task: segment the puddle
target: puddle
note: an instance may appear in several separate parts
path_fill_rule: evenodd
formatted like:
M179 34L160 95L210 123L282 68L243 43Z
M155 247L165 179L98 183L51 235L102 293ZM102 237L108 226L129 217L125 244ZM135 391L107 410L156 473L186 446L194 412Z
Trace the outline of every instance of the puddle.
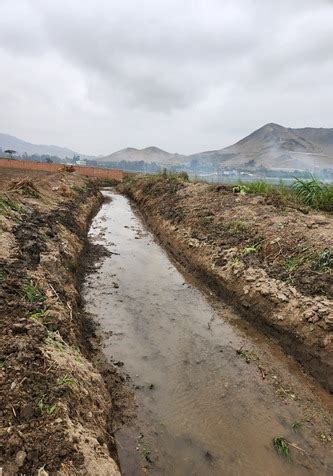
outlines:
M103 260L101 267L91 272L86 278L83 291L87 311L94 315L99 327L104 354L118 363L130 377L138 405L137 418L128 425L115 432L121 468L123 476L147 474L180 476L197 475L284 475L331 474L332 468L325 459L329 450L315 435L317 429L313 420L305 422L307 416L304 405L297 400L300 393L312 410L314 401L318 403L318 415L325 406L324 394L303 376L291 359L284 356L277 346L249 326L230 308L198 288L193 280L180 272L141 221L125 197L106 190L105 196L113 198L105 203L93 222L90 232L92 242L105 245L112 254ZM293 448L291 461L278 455L273 447L273 437L284 436L301 450ZM277 394L279 387L271 384L281 376L293 389L287 388L287 398L283 400ZM300 431L295 432L291 425L300 421Z

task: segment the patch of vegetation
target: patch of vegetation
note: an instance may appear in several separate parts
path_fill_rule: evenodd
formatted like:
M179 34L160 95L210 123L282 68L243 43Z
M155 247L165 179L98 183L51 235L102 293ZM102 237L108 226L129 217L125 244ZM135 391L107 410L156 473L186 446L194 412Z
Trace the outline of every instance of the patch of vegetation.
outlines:
M290 456L290 450L288 441L285 438L281 437L276 437L273 439L273 443L275 448L278 453L279 454L287 458L287 460Z
M46 297L44 293L36 287L31 284L27 284L22 287L22 291L24 299L30 303L32 304L35 303L41 303L45 301Z
M299 201L312 208L325 211L332 212L333 210L333 185L329 184L324 184L317 179L313 177L311 180L304 180L296 178L293 185L293 189Z
M34 320L38 321L44 317L44 313L46 313L42 310L38 311L30 315L29 318Z
M17 202L5 196L0 196L0 214L4 216L9 215L13 212L15 212L20 213L24 211L24 208Z
M284 269L288 272L292 272L299 268L307 259L307 257L305 256L294 256L286 260L284 267Z
M255 361L259 360L257 355L253 352L245 349L243 351L243 347L242 347L236 351L238 355L240 355L241 358L245 359L246 363L250 363L251 361Z
M333 250L327 249L326 249L321 252L316 253L312 257L312 263L311 265L312 269L324 272L331 271L333 268Z
M60 352L64 352L66 349L66 344L62 339L58 331L52 332L53 331L48 331L48 334L46 339L46 343L53 346L54 347Z
M242 248L240 251L241 256L246 256L250 254L257 253L259 250L261 245L261 241L257 241L249 244Z
M0 271L0 282L1 284L4 280L5 281L7 274L5 271Z
M57 384L60 386L66 386L71 388L75 385L75 381L73 377L72 377L67 374L65 374L65 375L57 379Z
M83 193L87 192L87 187L85 186L80 187L74 184L70 184L70 189L79 194L83 194Z
M46 414L50 415L54 414L57 410L57 405L56 403L52 404L49 404L45 403L45 396L44 394L38 402L37 405L42 415L46 413Z
M212 223L213 219L213 216L203 216L205 217L200 217L199 222L201 226L206 226Z
M250 228L248 223L247 223L243 220L232 220L225 224L225 226L227 231L231 234L240 234L248 232Z

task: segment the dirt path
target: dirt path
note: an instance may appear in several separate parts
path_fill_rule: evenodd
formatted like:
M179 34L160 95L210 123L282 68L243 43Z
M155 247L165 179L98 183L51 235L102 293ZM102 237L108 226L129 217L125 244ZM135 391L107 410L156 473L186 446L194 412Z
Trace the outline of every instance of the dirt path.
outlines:
M205 288L198 289L199 283L175 266L134 213L125 197L107 192L113 201L105 203L93 222L90 235L93 245L104 245L109 253L98 269L91 270L86 279L83 291L87 311L92 313L99 324L99 333L105 357L129 373L138 403L137 419L117 430L115 434L123 476L143 474L182 476L186 474L235 475L241 474L262 475L282 475L331 474L333 467L330 440L330 401L326 393L311 380L305 377L298 366L283 354L279 347L250 326L229 306L217 299ZM290 458L285 458L277 453L272 440L277 437L283 437L289 442Z

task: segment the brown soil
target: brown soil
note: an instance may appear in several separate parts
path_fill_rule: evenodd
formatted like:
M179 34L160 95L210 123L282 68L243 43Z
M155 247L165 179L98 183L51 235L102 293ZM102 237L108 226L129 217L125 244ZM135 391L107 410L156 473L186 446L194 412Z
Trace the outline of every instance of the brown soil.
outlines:
M88 318L81 313L78 274L90 220L102 202L102 196L93 183L75 174L2 170L0 178L0 378L1 383L0 428L0 464L4 475L25 474L93 474L106 475L120 474L115 459L116 454L111 428L116 410L119 421L127 416L123 405L114 406L112 400L125 395L124 378L113 367L107 366L94 350L95 345L91 340L94 330Z
M306 210L273 195L260 195L233 193L232 187L214 186L202 183L188 183L173 177L140 177L129 181L121 187L138 205L146 220L165 246L180 262L205 279L213 289L238 308L244 316L277 340L326 388L333 392L333 293L332 270L333 248L333 215Z

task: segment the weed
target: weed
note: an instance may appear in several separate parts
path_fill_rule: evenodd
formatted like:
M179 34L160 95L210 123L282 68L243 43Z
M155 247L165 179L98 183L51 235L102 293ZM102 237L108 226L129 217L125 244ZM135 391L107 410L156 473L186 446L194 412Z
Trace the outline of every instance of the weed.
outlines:
M247 350L243 350L243 347L242 347L236 351L238 355L244 359L245 359L246 363L250 363L252 361L257 361L258 359L257 355L251 351Z
M44 398L45 400L45 395L43 395L38 402L37 405L42 415L43 414L47 413L46 414L50 415L54 414L57 410L57 404L49 404L45 403Z
M241 257L242 256L246 256L250 254L257 253L261 245L261 241L259 241L254 243L253 243L246 246L240 250Z
M312 208L319 209L325 211L333 211L333 185L328 185L324 184L314 177L310 180L303 180L296 178L293 185L293 189L299 201Z
M46 343L53 346L60 352L64 352L66 348L66 344L61 337L58 331L54 332L48 331L48 335L46 339Z
M227 231L231 234L241 234L249 231L249 226L245 221L241 220L232 220L225 224Z
M1 283L5 280L7 275L5 271L0 271L0 283Z
M290 450L288 441L285 438L281 437L276 437L273 439L273 443L275 448L278 453L278 454L282 455L287 458L289 458L290 454Z
M27 284L29 285L25 285L22 287L23 297L30 303L41 303L45 301L46 297L44 293L40 290L31 284Z
M75 361L79 362L77 363L82 363L82 355L79 349L75 349L75 353L74 357Z
M38 311L34 313L29 316L29 318L37 321L40 319L42 319L44 316L44 311Z
M325 249L325 250L314 255L313 255L312 259L312 263L311 265L312 269L325 272L333 269L333 250L327 249Z
M246 184L245 189L246 193L265 194L272 191L274 187L274 186L266 182L262 181L256 181Z
M61 386L73 387L75 383L75 382L74 378L65 374L65 375L57 379L57 384Z
M142 451L145 457L146 456L147 456L151 454L151 452L147 447L143 447Z
M201 217L199 220L200 225L205 226L206 226L212 223L213 219L213 216L203 216L205 217Z
M0 196L0 214L5 215L10 215L13 211L19 213L23 212L24 208L17 202L9 198L4 196Z
M284 269L288 272L292 272L298 268L305 262L306 258L305 256L295 256L290 258L285 262Z
M5 365L6 364L2 361L0 361L0 368L1 370L4 369Z
M74 184L70 184L70 189L79 194L85 193L87 191L87 187L80 187Z

